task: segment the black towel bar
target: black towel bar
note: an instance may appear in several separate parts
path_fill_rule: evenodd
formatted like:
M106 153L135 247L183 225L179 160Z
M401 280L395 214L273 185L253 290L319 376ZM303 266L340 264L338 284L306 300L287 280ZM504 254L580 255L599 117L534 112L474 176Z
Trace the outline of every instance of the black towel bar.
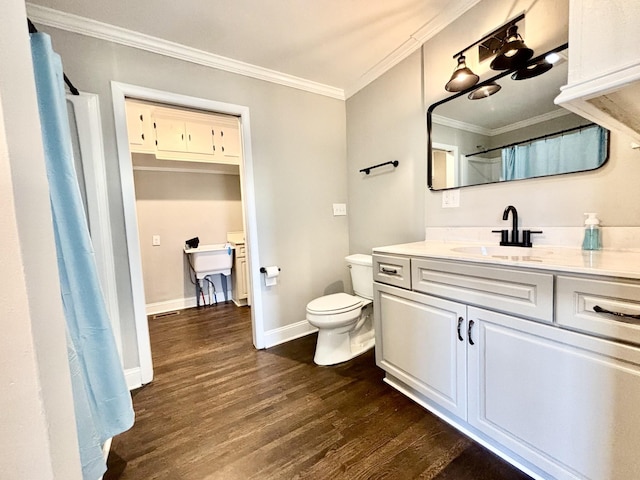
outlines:
M397 160L393 160L395 161L390 161L386 162L376 165L359 170L359 172L363 172L367 175L369 175L371 170L380 167L387 165L393 165L394 168L398 166L399 165L399 161Z

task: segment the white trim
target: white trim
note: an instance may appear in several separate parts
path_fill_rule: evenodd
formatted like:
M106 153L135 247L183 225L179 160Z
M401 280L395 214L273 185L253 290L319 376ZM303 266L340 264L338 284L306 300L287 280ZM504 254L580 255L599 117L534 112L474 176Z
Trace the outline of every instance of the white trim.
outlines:
M360 77L356 83L346 88L345 87L344 97L349 98L381 76L421 47L427 41L433 37L470 9L477 4L481 0L461 0L457 6L449 6L433 20L429 22L411 35L409 39Z
M115 127L122 189L127 245L132 285L135 321L143 384L151 381L153 375L143 282L136 211L132 161L128 141L125 104L126 97L232 115L239 117L243 150L243 159L240 169L241 194L243 199L245 230L248 249L249 279L252 285L260 286L259 253L253 171L253 161L251 145L250 115L248 107L183 95L112 81L111 84ZM254 346L259 349L264 348L264 327L262 305L262 292L260 288L251 288L252 296L252 307L251 311Z
M86 188L88 218L91 229L91 238L95 253L95 257L106 307L110 318L114 337L121 363L123 363L121 328L118 302L108 196L102 130L98 94L80 93L80 95L66 95L66 99L73 104Z
M182 298L146 304L146 315L153 315L196 307L197 303L196 296L186 298ZM215 299L219 303L226 302L222 292L215 292ZM231 301L231 291L227 291L227 299ZM211 301L215 301L213 297Z
M134 368L127 369L124 371L125 379L126 383L130 391L139 388L143 385L141 374L141 370L138 366Z
M126 123L125 90L119 89L112 81L112 94L116 140L118 155L126 235L134 316L141 380L143 384L149 383L153 378L153 369L149 333L145 309L145 298L139 241L137 217L135 205L135 191L131 155L128 145L128 136Z
M473 124L446 117L440 115L432 114L432 123L487 136L492 137L544 122L570 114L571 112L565 109L557 109L550 112L533 117L495 129L490 129Z
M489 129L465 122L453 119L436 114L432 114L432 120L434 124L442 125L456 129L470 132L487 136L491 136L491 130Z
M270 330L265 332L265 346L268 348L291 341L304 336L317 332L318 329L310 325L307 320L302 320L302 321L282 327Z
M344 89L338 88L268 69L179 44L148 35L76 15L30 3L26 3L27 11L30 18L33 22L57 28L71 32L115 43L209 67L321 95L345 101Z
M571 114L571 112L565 109L561 108L537 116L525 119L521 121L506 125L506 126L494 129L491 130L490 136L495 136L527 127L565 116Z
M28 14L32 21L45 25L170 57L213 68L341 100L345 100L358 92L420 48L428 40L437 34L463 14L477 4L481 0L460 0L459 5L447 8L434 19L419 29L391 53L366 72L352 85L344 89L323 84L214 54L130 30L50 8L26 2Z
M192 173L205 174L228 175L233 175L238 176L240 171L233 172L221 170L212 170L192 168L182 168L164 167L142 166L133 166L133 170L136 171L164 172L171 173Z
M556 104L560 105L573 112L609 129L616 130L629 136L636 141L640 141L640 133L634 130L613 116L595 106L587 100L608 94L640 80L640 64L634 63L603 74L561 87L561 93L555 100ZM617 113L624 113L620 106Z

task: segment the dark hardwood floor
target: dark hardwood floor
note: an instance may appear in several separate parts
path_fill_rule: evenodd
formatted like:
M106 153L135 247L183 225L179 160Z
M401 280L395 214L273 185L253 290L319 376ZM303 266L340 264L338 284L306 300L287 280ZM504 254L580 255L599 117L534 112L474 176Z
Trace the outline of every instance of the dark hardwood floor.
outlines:
M313 362L316 335L308 336L268 350L258 351L252 347L249 309L228 303L206 308L185 310L179 314L149 321L155 375L152 383L132 393L137 419L132 429L114 438L105 480L170 479L174 480L319 479L348 479L523 480L529 478L382 382L383 372L375 366L373 351L339 366L318 367Z

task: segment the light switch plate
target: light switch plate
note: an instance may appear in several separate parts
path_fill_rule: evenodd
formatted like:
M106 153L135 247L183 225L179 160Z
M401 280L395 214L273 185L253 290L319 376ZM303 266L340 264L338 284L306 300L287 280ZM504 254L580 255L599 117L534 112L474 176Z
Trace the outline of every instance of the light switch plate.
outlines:
M155 246L160 246L161 244L160 239L160 235L153 235L152 238L152 245Z
M459 189L455 189L451 190L447 190L443 191L442 202L442 208L455 208L459 207L460 203L460 193Z
M346 208L346 204L342 203L339 204L335 203L337 204L333 204L333 215L336 216L346 216L347 214Z

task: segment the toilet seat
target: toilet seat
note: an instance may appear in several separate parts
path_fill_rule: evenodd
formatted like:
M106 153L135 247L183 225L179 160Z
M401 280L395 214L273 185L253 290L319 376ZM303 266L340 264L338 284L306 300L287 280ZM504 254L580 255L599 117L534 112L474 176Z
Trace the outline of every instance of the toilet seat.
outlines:
M344 293L338 293L317 298L309 302L306 309L308 313L315 315L335 315L352 311L361 308L363 305L363 299L355 296Z

